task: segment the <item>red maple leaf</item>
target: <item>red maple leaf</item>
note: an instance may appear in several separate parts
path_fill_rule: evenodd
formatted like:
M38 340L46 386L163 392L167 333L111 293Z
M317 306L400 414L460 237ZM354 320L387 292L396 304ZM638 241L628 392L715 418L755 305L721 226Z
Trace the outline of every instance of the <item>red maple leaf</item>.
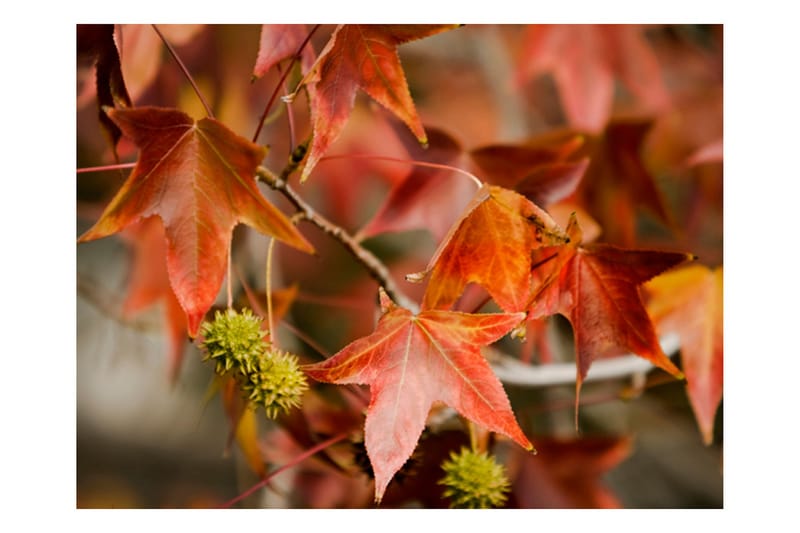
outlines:
M581 245L582 235L574 217L566 230L571 242L560 247L556 256L547 266L558 274L541 281L530 310L529 318L537 318L558 313L567 317L573 328L577 367L576 390L576 408L582 382L595 359L620 355L629 352L637 354L680 379L684 376L664 353L659 343L655 330L642 302L639 286L652 278L693 257L685 253L623 249L609 245L595 244ZM534 256L552 254L553 248L538 251Z
M380 501L390 480L411 455L423 430L428 413L435 402L441 402L452 407L464 416L487 429L507 436L529 451L533 446L518 426L503 388L480 351L480 347L496 341L508 332L524 318L524 313L475 315L449 311L427 310L415 315L410 311L397 306L381 291L382 315L373 333L353 342L325 362L303 367L309 376L320 381L344 384L366 384L370 386L371 399L365 423L365 444L375 475L376 500Z
M314 89L311 93L311 107L313 126L313 140L300 180L305 180L324 153L342 129L353 108L357 89L361 89L403 121L423 145L428 140L413 103L397 51L398 45L452 29L453 25L356 25L338 25L313 67L307 82L314 83Z
M713 270L701 265L692 265L661 276L649 282L645 288L650 298L647 305L648 312L660 331L678 333L680 337L682 367L686 375L688 396L705 443L712 444L715 415L723 395L723 273L722 266Z
M179 110L148 107L106 111L115 124L140 148L141 153L134 169L96 224L79 238L79 243L115 234L143 217L159 215L166 231L167 249L167 269L172 287L187 316L189 335L195 336L204 315L212 305L224 278L233 227L241 222L304 251L313 251L311 246L285 216L262 196L253 176L265 153L265 149L238 136L216 120L207 117L196 121Z

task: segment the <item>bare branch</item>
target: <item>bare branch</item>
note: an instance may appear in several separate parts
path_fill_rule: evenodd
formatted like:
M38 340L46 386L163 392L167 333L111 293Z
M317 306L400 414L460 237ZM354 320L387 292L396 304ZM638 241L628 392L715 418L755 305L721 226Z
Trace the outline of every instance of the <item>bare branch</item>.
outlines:
M257 176L271 187L285 196L305 219L342 244L366 269L369 273L383 288L389 297L399 305L414 312L418 312L418 305L401 291L397 286L383 262L363 246L351 235L341 227L333 223L317 212L296 193L286 181L277 176L265 167L259 166L256 172Z

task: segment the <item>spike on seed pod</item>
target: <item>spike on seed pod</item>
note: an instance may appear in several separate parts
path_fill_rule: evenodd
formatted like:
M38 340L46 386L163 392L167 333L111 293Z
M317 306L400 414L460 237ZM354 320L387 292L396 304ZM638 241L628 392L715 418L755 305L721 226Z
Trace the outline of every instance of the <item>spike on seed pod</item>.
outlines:
M502 506L505 502L510 488L510 484L503 465L497 463L494 458L485 453L477 453L466 448L462 448L458 453L452 451L449 459L441 465L446 474L438 483L446 487L442 495L450 500L450 508L484 509Z
M249 309L245 309L240 313L228 308L225 312L216 311L214 320L210 322L204 322L201 326L201 333L203 340L201 347L206 353L204 360L212 359L215 363L215 371L221 375L231 370L238 370L243 374L249 374L253 369L253 365L268 348L268 344L264 341L261 326L262 319L254 314Z
M248 373L242 384L242 388L246 398L255 406L262 406L267 417L273 419L277 417L280 411L288 412L292 407L300 406L302 396L308 387L305 375L299 368L297 357L293 354L275 349L269 349L254 361L252 372Z

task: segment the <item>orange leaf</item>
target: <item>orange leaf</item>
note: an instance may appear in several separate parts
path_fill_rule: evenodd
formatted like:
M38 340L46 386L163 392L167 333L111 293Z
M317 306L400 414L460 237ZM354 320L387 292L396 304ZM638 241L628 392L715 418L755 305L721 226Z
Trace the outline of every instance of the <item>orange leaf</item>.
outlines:
M650 299L647 306L648 312L661 331L678 333L680 338L682 367L686 375L688 396L705 443L712 444L715 414L723 395L723 269L719 267L713 270L701 265L693 265L666 274L651 281L645 287Z
M423 145L428 141L413 103L397 51L399 45L451 29L454 25L340 25L336 29L314 65L309 81L315 83L311 96L311 106L313 126L313 139L301 180L305 180L324 153L341 131L353 108L356 92L359 88L402 120Z
M430 271L431 275L422 303L422 309L449 309L463 292L466 284L472 282L481 284L500 307L507 312L521 311L527 306L531 282L531 252L536 248L564 243L567 237L547 213L519 194L503 188L484 184L468 206L461 220L453 226L450 234L441 244L424 273L410 275L409 279L418 280Z
M415 315L406 309L398 307L381 291L383 313L373 333L353 342L325 362L303 367L310 377L321 381L345 384L370 384L371 399L365 425L365 444L375 474L376 500L380 500L390 480L411 455L423 430L427 416L434 402L441 402L454 408L465 417L490 430L507 436L529 451L533 446L518 426L503 388L480 351L480 347L496 341L508 332L524 318L523 313L474 315L450 311L428 310Z
M214 119L206 118L196 121L178 110L148 107L122 110L107 109L108 115L141 150L139 160L129 177L96 224L80 237L79 243L115 234L144 216L159 215L164 223L167 243L167 269L172 287L187 316L189 334L195 336L204 315L212 305L224 278L233 227L241 221L265 234L273 236L303 251L312 251L312 247L282 213L262 196L254 179L255 171L265 154L265 149L238 136Z

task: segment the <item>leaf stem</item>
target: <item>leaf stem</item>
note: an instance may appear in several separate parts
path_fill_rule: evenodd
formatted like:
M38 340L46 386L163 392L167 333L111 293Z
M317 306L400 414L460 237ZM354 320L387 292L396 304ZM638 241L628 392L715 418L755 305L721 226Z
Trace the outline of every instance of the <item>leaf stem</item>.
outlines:
M249 496L258 490L268 485L272 478L284 471L298 464L304 460L320 451L329 447L347 438L350 433L344 432L320 443L300 454L284 465L273 471L258 483L234 498L222 504L217 508L224 509L229 508L233 505Z
M339 242L363 265L370 274L383 288L389 297L399 305L414 312L418 312L418 305L408 297L398 288L385 265L371 252L365 248L351 235L341 227L331 222L317 212L298 195L285 180L280 178L263 166L259 166L256 171L257 176L289 200L305 219Z
M266 261L266 271L265 275L267 312L267 324L270 341L277 349L277 340L274 335L273 324L273 313L271 293L271 275L272 259L275 241L275 237L272 237L269 242Z
M333 155L322 157L319 162L328 160L341 159L369 159L381 161L412 164L412 165L440 169L452 171L466 176L470 178L479 190L483 186L483 182L475 175L463 169L454 166L429 162L390 157L370 154L342 154L340 155Z
M208 117L214 118L214 116L209 105L202 94L198 86L185 65L180 58L175 50L155 24L151 25L168 50L193 88L205 109Z
M227 307L229 310L232 309L233 300L232 295L232 245L229 245L228 253L227 268Z
M300 55L307 44L313 35L321 25L317 24L312 29L298 48L294 55L292 56L289 64L276 85L274 90L270 97L262 114L259 120L257 128L251 141L255 143L263 127L266 118L282 86L293 66L300 57Z
M106 171L126 169L135 167L136 163L132 161L131 163L127 163L108 165L93 167L78 168L76 171L77 174Z

